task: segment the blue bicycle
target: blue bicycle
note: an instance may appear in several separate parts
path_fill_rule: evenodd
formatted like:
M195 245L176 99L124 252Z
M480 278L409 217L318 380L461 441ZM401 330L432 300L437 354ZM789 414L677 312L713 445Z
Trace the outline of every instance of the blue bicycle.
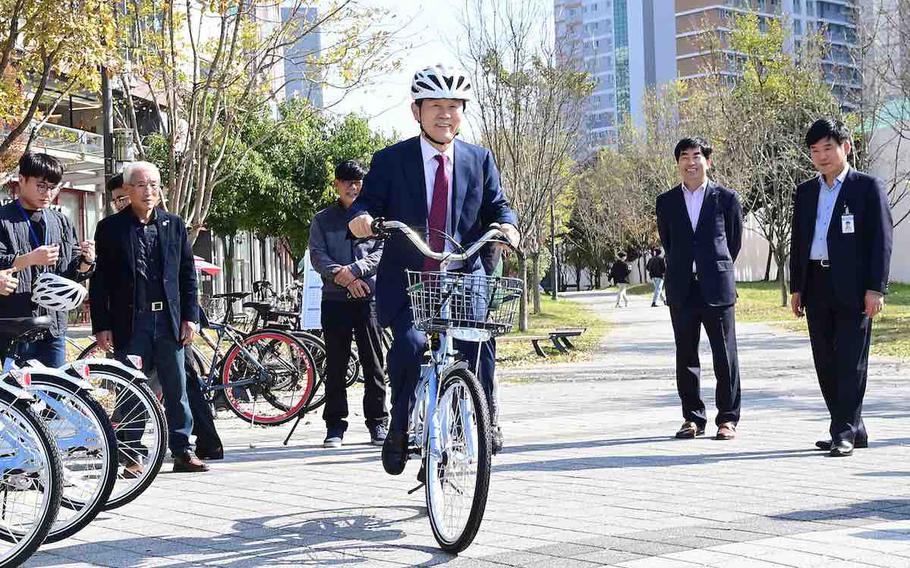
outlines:
M427 333L431 360L422 366L409 421L412 446L410 454L421 458L428 515L434 536L441 548L454 554L464 550L474 539L482 521L488 495L492 453L491 420L486 396L476 376L477 360L467 361L455 351L453 340L483 342L511 331L522 291L522 282L518 279L445 271L451 262L463 262L472 257L487 243L502 242L500 229L494 224L477 242L461 253L434 253L417 233L401 222L376 219L372 231L381 237L392 231L401 232L424 256L440 261L440 271L408 271L408 291L415 328Z

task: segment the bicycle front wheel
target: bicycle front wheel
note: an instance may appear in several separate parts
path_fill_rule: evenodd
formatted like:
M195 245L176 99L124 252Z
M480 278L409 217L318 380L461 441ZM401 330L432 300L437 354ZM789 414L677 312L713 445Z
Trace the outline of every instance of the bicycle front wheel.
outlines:
M426 472L425 493L429 519L434 536L442 549L451 553L462 552L473 540L481 524L487 500L491 466L491 435L490 420L485 395L476 377L467 369L459 368L451 371L442 380L434 414L427 419L429 430L424 452Z
M300 411L305 411L313 393L315 371L312 357L301 342L287 333L275 330L260 330L245 337L241 344L235 344L227 351L222 368L222 384L228 405L237 416L251 423L265 425L278 425L292 420Z
M45 422L57 445L63 471L64 481L62 505L50 532L46 538L46 542L56 542L73 535L93 520L106 504L114 485L117 475L117 443L113 427L103 408L88 392L63 379L32 369L32 392L43 402L43 409L39 415Z
M0 567L18 566L33 554L44 540L54 522L59 509L63 491L61 465L55 443L43 422L31 409L28 402L14 399L9 393L0 390Z

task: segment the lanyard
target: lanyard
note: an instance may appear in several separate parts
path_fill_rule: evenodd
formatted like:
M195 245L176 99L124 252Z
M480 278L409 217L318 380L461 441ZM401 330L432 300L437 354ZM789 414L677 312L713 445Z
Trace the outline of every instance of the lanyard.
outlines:
M25 221L26 221L29 229L30 236L30 240L33 246L33 249L41 246L39 239L28 214L19 201L20 200L16 200L16 204ZM48 227L45 225L44 238L44 246L48 245Z

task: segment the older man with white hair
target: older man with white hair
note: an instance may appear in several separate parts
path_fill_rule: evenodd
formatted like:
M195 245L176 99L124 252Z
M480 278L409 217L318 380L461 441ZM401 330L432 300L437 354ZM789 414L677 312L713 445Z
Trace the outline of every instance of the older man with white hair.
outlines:
M113 350L121 357L130 354L141 355L145 373L156 369L162 389L169 432L169 444L174 460L174 471L192 472L208 470L208 466L194 454L189 437L194 425L188 401L184 363L184 347L193 340L198 319L197 286L193 255L185 224L179 217L157 208L161 200L161 181L159 169L149 162L132 162L123 171L124 184L131 206L99 222L95 236L97 253L96 270L91 283L91 309L93 330L100 348ZM127 440L138 453L143 452L138 440ZM137 474L134 463L127 473Z

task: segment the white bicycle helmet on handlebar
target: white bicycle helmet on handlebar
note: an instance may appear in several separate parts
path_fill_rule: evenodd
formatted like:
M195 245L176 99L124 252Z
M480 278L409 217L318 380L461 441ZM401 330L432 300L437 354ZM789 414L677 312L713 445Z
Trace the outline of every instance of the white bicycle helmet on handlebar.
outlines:
M411 95L415 101L423 99L453 99L465 101L471 100L473 91L469 77L464 71L454 68L448 68L440 63L423 69L416 72L411 82Z
M78 283L53 273L45 272L36 279L31 298L34 303L50 311L69 311L81 305L87 296L87 289Z

